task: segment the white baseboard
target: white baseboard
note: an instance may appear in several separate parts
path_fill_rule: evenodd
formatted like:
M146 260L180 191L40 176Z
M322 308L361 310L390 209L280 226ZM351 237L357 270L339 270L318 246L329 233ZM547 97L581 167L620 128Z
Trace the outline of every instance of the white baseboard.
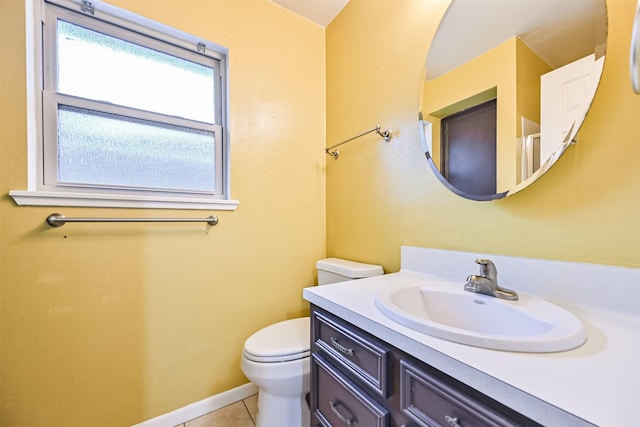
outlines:
M178 425L216 410L233 403L244 399L257 393L259 388L250 382L241 386L235 388L188 405L173 411L143 422L132 427L165 427Z

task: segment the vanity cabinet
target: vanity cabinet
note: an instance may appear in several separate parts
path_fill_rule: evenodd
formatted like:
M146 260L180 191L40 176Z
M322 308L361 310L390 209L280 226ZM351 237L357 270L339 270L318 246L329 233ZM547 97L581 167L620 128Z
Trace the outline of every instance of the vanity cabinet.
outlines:
M311 320L311 382L311 426L318 427L360 426L365 427L402 427L435 426L452 427L534 426L538 424L430 366L423 361L418 360L335 316L312 305Z

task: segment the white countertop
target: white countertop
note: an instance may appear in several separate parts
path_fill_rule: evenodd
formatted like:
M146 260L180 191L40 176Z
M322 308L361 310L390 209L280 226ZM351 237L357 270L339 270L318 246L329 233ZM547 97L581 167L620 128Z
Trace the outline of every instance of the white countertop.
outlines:
M588 336L586 343L573 350L551 353L522 353L491 350L454 343L414 331L384 316L376 307L374 301L376 294L389 286L404 285L432 279L451 279L450 273L445 277L405 269L403 251L403 269L398 273L304 289L304 298L311 303L328 311L502 403L546 426L578 426L591 425L625 427L637 426L640 422L640 313L635 311L638 300L623 305L621 312L611 307L605 307L550 298L546 294L542 297L568 309L582 321ZM622 271L622 278L638 278L638 271L634 269L617 269ZM507 257L490 256L505 264L512 263ZM634 292L621 297L636 299L640 294ZM615 278L617 271L605 271L605 276ZM640 285L637 281L627 288L635 290ZM541 261L545 266L564 263ZM562 265L556 274L562 276ZM509 287L519 289L511 284L504 284ZM574 270L577 264L569 264Z

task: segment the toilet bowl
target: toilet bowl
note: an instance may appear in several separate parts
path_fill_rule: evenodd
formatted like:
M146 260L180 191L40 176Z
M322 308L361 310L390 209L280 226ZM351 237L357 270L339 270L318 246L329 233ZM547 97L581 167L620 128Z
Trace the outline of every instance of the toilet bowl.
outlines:
M245 341L241 363L242 370L247 378L258 387L258 413L255 427L308 427L310 423L310 413L306 397L310 390L310 321L309 317L281 321L268 326L254 333ZM317 261L318 279L320 285L384 274L381 266L361 263L334 258Z
M309 409L304 398L310 389L310 359L309 355L310 327L309 317L305 317L276 323L258 331L247 339L244 346L241 366L244 373L258 388L258 412L256 425L263 427L278 426L305 427L309 426Z

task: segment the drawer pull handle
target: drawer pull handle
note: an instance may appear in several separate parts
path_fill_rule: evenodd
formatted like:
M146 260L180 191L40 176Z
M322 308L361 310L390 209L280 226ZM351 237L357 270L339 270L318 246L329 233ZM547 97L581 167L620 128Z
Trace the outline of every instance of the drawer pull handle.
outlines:
M446 422L452 427L461 427L461 426L457 417L452 417L448 415L446 415L445 418Z
M338 342L337 338L331 337L330 338L331 342L333 346L334 347L339 351L349 356L353 356L354 352L353 349L345 347Z
M354 421L354 417L352 415L349 419L341 414L338 409L337 406L341 404L342 403L338 400L332 400L334 401L329 401L330 407L332 411L340 421L341 421L348 426L352 425L353 421Z

